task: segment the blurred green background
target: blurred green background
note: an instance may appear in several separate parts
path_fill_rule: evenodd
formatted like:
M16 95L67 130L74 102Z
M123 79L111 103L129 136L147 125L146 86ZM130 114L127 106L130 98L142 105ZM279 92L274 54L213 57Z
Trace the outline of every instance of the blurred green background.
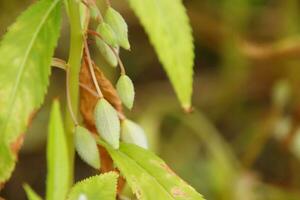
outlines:
M132 112L126 114L141 123L147 132L152 150L158 154L181 176L209 200L300 200L300 194L300 19L300 1L296 0L188 0L184 1L191 20L195 42L195 67L194 96L193 100L194 112L188 115L183 113L170 84L142 28L125 1L112 0L113 6L123 14L129 25L130 39L132 48L131 52L121 51L121 57L136 86L136 104ZM45 144L50 103L55 96L64 101L64 72L54 68L46 103L37 115L30 127L13 176L1 193L4 198L11 200L26 199L21 185L27 181L39 194L44 195L46 169ZM4 34L7 28L24 9L35 1L29 0L0 0L0 35ZM68 55L68 25L65 19L59 46L55 57L66 59ZM99 52L91 44L94 58L114 84L119 74L103 63ZM76 181L85 177L97 173L88 167L77 158L76 163Z

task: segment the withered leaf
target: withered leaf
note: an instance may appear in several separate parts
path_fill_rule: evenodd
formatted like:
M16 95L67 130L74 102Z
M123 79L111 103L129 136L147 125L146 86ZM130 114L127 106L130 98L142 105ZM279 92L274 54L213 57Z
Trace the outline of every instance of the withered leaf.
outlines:
M86 89L84 88L88 88L93 91L97 91L93 83L91 74L90 73L86 58L85 58L83 62L80 74L80 84L84 86L80 88L80 111L82 115L84 123L86 124L88 128L92 128L94 130L95 125L94 114L94 109L98 100L98 98L93 94ZM123 113L122 103L114 87L111 83L105 76L103 72L93 63L93 65L97 80L103 94L105 98L119 113Z

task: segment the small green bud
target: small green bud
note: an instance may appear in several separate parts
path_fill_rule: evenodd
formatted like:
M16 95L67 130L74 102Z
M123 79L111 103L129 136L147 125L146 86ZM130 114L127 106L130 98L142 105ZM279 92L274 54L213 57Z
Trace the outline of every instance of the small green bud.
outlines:
M96 169L99 169L100 167L100 159L98 150L96 142L92 135L86 128L79 126L78 125L75 129L75 147L81 159L91 166Z
M89 7L90 15L92 19L96 20L100 18L101 14L97 6L93 4L94 5L92 5Z
M121 76L118 81L116 86L119 96L123 103L128 109L132 109L134 100L135 93L134 88L134 86L130 78L126 75L121 75Z
M104 41L105 42L110 45L114 47L117 45L117 41L116 36L114 32L110 26L110 25L104 22L100 23L97 29L97 31L101 36Z
M105 42L98 38L96 38L96 44L99 50L104 58L108 63L110 65L114 67L117 67L118 63L117 57L116 56L112 50ZM118 49L114 48L116 51L117 53L117 50Z
M116 35L117 41L120 46L128 50L129 48L130 50L130 46L128 38L128 27L124 19L119 12L110 7L109 7L105 15L105 22L109 24Z
M139 125L134 122L130 120L127 119L122 122L122 128L121 139L125 142L134 144L146 149L148 148L148 143L146 135L143 129Z
M103 98L98 101L98 102L95 108L94 114L95 116L95 122L97 130L100 136L108 143L114 148L117 149L119 148L120 130L120 122L119 120L117 111L112 107L110 103Z

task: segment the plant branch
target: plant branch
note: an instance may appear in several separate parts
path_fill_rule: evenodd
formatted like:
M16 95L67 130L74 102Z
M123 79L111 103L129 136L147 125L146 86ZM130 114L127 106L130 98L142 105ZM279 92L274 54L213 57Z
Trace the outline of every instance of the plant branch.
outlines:
M80 18L79 1L73 0L66 0L66 6L70 24L70 48L68 64L69 68L69 94L70 100L73 104L71 106L75 117L78 113L79 93L79 75L81 64L82 53L83 45L83 39L82 34L83 32L81 27ZM69 176L70 187L73 183L74 169L74 136L73 132L74 130L74 125L73 120L71 115L68 111L66 114L65 120L66 138L67 136L69 159L69 163L70 177Z
M72 104L70 96L70 79L69 81L70 77L68 76L70 76L69 72L70 68L67 64L66 66L66 94L68 109L70 113L71 119L72 117L73 123L76 125L74 126L78 126L79 123L78 122L73 110L72 105Z

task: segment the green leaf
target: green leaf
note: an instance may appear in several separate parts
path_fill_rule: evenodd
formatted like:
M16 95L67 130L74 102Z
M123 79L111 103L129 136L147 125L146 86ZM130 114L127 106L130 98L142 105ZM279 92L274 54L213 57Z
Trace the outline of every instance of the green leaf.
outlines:
M150 40L154 47L162 64L168 75L179 99L183 107L187 110L191 107L192 84L193 80L193 62L194 58L193 47L194 49L192 35L187 14L181 0L129 0L130 5L140 20L150 38Z
M108 102L103 98L98 101L98 102L95 108L94 114L96 127L99 134L102 138L114 148L117 149L119 148L120 130L120 122L119 120L117 111L111 106L109 102Z
M42 200L42 198L37 194L35 192L28 184L25 184L23 187L26 193L28 200Z
M1 57L0 62L0 117L0 184L9 178L14 168L16 160L16 152L11 147L18 141L22 141L23 134L26 130L28 123L35 112L43 102L49 80L51 59L59 36L61 20L61 4L59 0L41 0L24 12L8 30L3 39L0 45L0 53Z
M128 39L128 28L127 24L124 19L119 12L118 12L111 7L109 7L106 12L105 19L106 23L108 23L111 27L113 30L115 34L119 45L127 50L130 49L130 45Z
M55 100L53 103L50 118L47 143L47 184L46 199L49 200L65 199L69 188L69 168L70 164L67 162L69 161L68 157L67 140L66 135L64 131L64 128L60 111L60 106L58 100Z
M97 169L101 168L100 167L100 156L98 151L97 144L91 132L85 128L80 126L77 126L75 129L75 144L76 150L81 158L83 160L88 164L94 168Z
M72 188L68 197L68 200L115 200L116 198L116 192L117 186L118 174L114 172L110 172L104 174L91 177L84 180L78 183Z
M115 150L110 147L104 143L100 141L101 145L105 146L115 163L118 168L125 177L128 183L132 189L137 198L141 200L204 200L201 194L197 193L193 188L181 179L159 158L156 155L149 151L132 144L125 144L121 143L119 150Z
M121 75L121 76L118 81L116 86L118 94L119 94L120 98L125 106L129 109L132 109L134 101L135 94L134 87L134 86L130 78L126 75Z
M129 143L134 144L143 148L147 149L148 147L148 143L146 135L142 127L130 120L126 119L122 121L121 129L122 127L121 134L121 138L125 143Z

